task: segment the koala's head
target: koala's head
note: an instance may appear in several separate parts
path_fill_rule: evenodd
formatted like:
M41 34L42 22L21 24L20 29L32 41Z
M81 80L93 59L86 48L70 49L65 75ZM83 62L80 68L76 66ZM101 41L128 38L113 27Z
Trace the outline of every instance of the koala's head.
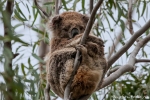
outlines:
M53 37L62 38L68 38L68 39L72 38L78 34L80 34L84 32L85 28L89 18L88 16L81 14L77 12L65 12L61 14L54 17L50 20L50 23L48 23L48 28L50 28L52 32Z

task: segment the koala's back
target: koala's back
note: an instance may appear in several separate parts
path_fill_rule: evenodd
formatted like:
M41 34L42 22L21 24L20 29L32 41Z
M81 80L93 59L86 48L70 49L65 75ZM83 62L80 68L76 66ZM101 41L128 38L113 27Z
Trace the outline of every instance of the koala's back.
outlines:
M76 52L74 48L70 48L68 49L64 49L56 51L52 54L51 55L49 61L48 60L47 66L50 66L47 68L48 72L48 81L50 84L51 89L58 95L63 98L64 90L65 87L67 82L68 82L68 78L69 79L72 72L72 69L75 56Z

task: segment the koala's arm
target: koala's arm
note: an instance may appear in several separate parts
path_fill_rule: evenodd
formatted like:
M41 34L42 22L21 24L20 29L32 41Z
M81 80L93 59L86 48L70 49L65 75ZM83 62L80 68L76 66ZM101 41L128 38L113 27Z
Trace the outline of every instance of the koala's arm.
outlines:
M102 39L97 37L93 35L89 35L87 39L87 42L91 42L95 43L100 46L103 46L104 48L104 43Z

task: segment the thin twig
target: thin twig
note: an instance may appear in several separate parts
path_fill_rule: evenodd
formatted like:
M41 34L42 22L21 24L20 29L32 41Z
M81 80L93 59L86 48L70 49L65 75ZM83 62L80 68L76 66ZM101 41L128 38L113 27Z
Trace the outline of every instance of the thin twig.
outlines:
M44 91L45 100L51 100L50 97L49 93L50 89L50 86L48 82L47 81L46 87Z
M136 63L145 62L150 62L150 59L136 59Z
M136 40L137 38L143 34L144 34L145 31L150 28L150 19L143 27L133 34L129 41L115 54L108 60L108 70L114 62L125 52L129 49Z
M46 13L39 5L36 0L34 0L35 5L39 8L37 9L40 9L44 15L48 18L49 18L49 14Z
M133 31L132 18L132 0L129 0L128 15L128 19L129 27L130 34L132 34L133 36L134 31Z
M95 16L98 9L101 5L103 1L104 0L99 0L98 2L92 11L90 18L87 24L86 28L82 37L81 40L80 44L83 45L81 44L85 44L85 42L91 30L93 24L95 20ZM78 49L77 51L74 64L74 69L71 76L69 81L65 89L64 96L64 100L69 100L70 91L72 82L73 78L74 80L74 75L75 75L78 69L80 64L78 59L80 58L79 55L80 57Z
M56 15L59 14L59 7L58 9L59 4L59 0L55 0L55 13Z

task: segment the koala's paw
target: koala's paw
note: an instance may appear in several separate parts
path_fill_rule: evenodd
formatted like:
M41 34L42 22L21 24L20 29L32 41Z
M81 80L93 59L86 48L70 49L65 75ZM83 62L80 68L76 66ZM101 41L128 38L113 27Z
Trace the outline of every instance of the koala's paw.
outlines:
M75 49L80 51L82 53L87 53L87 47L86 49L85 45L84 45L79 44L75 46Z

